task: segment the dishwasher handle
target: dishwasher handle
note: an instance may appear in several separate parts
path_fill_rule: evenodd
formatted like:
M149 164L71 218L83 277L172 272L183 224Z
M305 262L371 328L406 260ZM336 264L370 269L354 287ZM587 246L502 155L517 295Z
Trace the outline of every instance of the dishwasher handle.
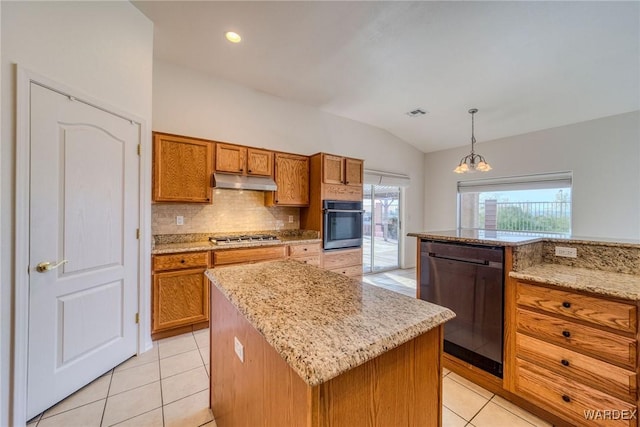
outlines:
M447 256L439 255L433 252L428 252L428 256L433 258L458 262L462 262L472 264L484 266L492 266L493 263L487 260L475 259L451 256Z

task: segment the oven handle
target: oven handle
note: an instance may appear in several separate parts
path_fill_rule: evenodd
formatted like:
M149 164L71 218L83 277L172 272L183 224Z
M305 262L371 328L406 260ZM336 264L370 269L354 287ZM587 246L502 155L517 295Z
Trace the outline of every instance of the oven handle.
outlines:
M450 257L434 254L436 253L430 252L429 251L428 256L431 257L439 259L448 260L467 263L479 265L483 265L488 266L490 265L490 261L486 260L472 259L457 257Z
M364 210L358 210L340 209L323 209L323 212L326 213L331 213L335 212L340 213L363 213L366 211Z

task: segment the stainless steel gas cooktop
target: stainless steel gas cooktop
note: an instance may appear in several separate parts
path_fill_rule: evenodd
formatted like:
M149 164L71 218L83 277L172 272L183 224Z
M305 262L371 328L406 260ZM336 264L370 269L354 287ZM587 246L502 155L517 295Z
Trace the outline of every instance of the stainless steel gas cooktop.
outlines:
M269 234L255 234L253 235L246 235L224 236L210 237L209 240L213 243L217 245L236 245L253 243L257 244L267 242L278 242L280 241L277 236Z

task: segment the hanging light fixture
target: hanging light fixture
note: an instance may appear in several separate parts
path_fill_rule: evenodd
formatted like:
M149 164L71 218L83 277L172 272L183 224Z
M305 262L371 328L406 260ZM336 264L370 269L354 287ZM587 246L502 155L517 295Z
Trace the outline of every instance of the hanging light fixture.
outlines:
M486 172L491 170L492 168L485 160L483 156L475 153L474 148L476 141L474 134L474 114L478 112L479 109L473 108L468 111L472 116L472 126L471 149L471 153L461 159L458 166L452 171L456 173L471 173L477 171Z

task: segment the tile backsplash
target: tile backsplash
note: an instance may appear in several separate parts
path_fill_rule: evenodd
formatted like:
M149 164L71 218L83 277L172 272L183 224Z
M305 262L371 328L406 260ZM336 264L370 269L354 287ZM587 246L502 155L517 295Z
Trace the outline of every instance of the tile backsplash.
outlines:
M241 190L215 189L213 196L213 203L209 205L191 204L152 204L152 231L153 235L195 233L246 232L256 231L298 229L300 225L299 208L291 207L264 207L264 192L259 191ZM176 216L184 216L184 225L176 225ZM289 222L289 216L293 216L293 222Z

